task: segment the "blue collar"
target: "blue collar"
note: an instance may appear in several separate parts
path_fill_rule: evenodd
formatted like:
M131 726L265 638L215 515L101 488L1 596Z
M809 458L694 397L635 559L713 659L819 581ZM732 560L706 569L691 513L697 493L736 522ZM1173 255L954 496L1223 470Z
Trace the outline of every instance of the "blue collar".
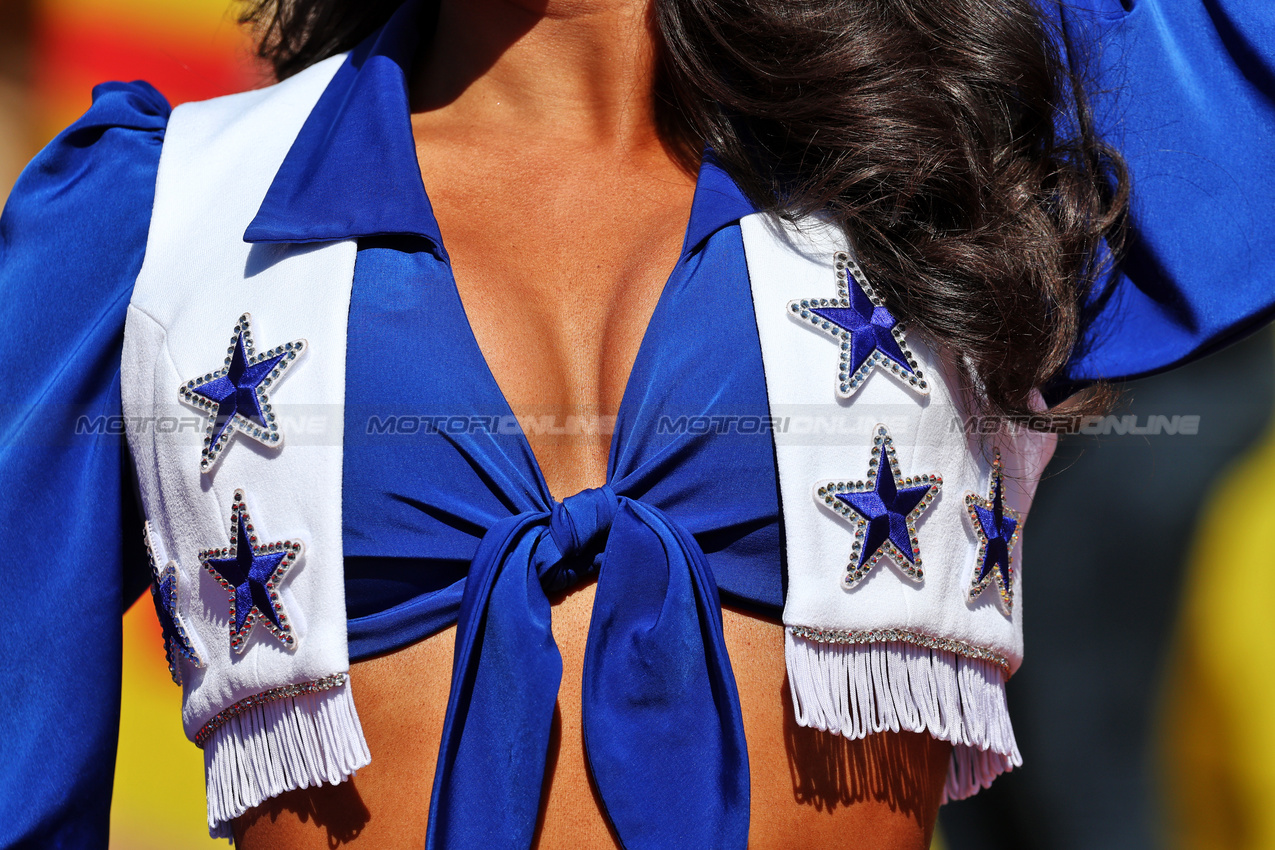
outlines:
M316 104L284 160L243 240L247 242L310 243L389 235L414 235L428 240L437 256L444 256L441 235L420 175L410 120L407 79L421 36L420 3L408 1L377 31L352 50ZM682 255L694 251L714 232L757 210L711 154L706 152L701 166Z

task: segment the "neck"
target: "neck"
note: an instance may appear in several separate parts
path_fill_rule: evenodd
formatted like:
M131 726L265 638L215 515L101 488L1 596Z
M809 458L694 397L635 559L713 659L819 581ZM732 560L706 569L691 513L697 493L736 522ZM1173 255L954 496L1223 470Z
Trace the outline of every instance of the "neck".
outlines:
M653 93L656 68L656 47L648 0L442 0L432 45L413 77L413 112L435 112L434 118L458 121L473 129L496 130L516 125L524 139L528 131L547 143L613 147L647 146L657 138Z

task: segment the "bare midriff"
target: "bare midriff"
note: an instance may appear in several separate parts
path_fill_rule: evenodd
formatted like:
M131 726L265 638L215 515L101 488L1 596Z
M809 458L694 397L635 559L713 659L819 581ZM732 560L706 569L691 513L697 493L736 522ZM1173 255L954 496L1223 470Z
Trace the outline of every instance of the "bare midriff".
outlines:
M653 49L640 0L575 0L566 4L470 0L443 3L433 50L414 77L412 120L418 158L471 330L486 362L497 385L514 413L602 421L617 412L651 315L680 254L694 191L694 165L673 154L656 131L649 91ZM723 629L742 704L751 775L750 848L926 848L950 757L948 745L914 733L881 733L856 742L796 725L786 682L782 625L744 612L725 609ZM342 785L290 792L267 802L235 822L239 848L362 846L387 850L424 847L433 778L451 679L454 627L404 648L351 666L352 688L373 761ZM553 600L553 631L564 664L535 845L542 850L618 847L590 783L581 731L581 672L595 585L589 582ZM551 493L558 499L605 483L610 433L585 429L572 435L528 434L529 444Z
M856 742L796 725L786 684L781 625L728 609L723 612L725 636L739 690L748 745L751 782L750 848L754 850L845 848L919 850L928 846L948 761L948 746L923 734L886 732ZM291 792L268 802L237 821L237 846L243 850L353 846L389 850L424 847L431 789L450 682L454 628L397 652L351 665L352 685L373 762L344 784ZM554 605L553 629L564 663L537 844L538 850L570 850L617 847L589 783L580 723L580 680L594 585L585 585ZM492 805L492 801L477 799L474 806Z

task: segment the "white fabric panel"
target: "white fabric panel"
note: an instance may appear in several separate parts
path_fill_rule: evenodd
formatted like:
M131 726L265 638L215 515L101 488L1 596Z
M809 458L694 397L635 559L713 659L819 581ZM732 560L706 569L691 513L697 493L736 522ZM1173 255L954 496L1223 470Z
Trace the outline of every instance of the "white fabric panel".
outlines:
M1053 450L1057 436L1022 430L985 439L963 432L965 409L953 384L954 371L914 333L907 340L930 387L924 396L883 370L876 369L853 397L842 401L836 393L840 352L835 340L792 318L787 305L795 299L836 297L835 252L851 251L844 236L830 226L809 219L800 227L765 213L743 219L742 227L772 416L777 424L775 438L789 581L784 617L785 625L834 630L902 629L964 642L1002 655L1015 670L1022 659L1022 534L1013 556L1016 574L1012 614L1005 613L992 586L971 602L967 595L974 574L977 541L964 500L966 491L988 496L993 446L1000 449L1004 463L1006 504L1026 515L1040 475ZM944 480L939 495L916 522L924 571L923 582L913 582L887 557L853 588L843 586L855 526L822 507L813 493L819 481L866 481L876 425L885 425L893 439L902 476L937 473Z
M207 655L205 669L185 665L184 726L191 739L210 718L244 698L280 686L313 681L348 670L341 531L341 483L346 324L356 249L354 241L316 246L248 245L242 236L310 110L345 57L337 55L272 88L177 107L169 123L160 163L147 254L129 306L122 369L123 401L144 507L168 557L176 559L184 588L179 609ZM282 447L266 447L237 433L211 472L199 472L205 414L178 401L179 385L221 367L238 318L249 311L257 352L304 338L309 348L269 392L285 438ZM282 603L298 638L292 651L257 623L242 654L231 652L228 621L229 595L199 563L199 550L228 546L233 493L242 487L260 541L301 540L305 553L281 583ZM179 426L156 425L167 416Z

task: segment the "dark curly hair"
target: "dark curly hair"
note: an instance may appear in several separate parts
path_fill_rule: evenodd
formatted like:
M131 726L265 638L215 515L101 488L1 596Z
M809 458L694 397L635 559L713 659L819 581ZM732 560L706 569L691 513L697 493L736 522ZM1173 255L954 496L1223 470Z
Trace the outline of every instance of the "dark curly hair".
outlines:
M1016 417L1031 414L1033 390L1056 380L1080 340L1085 297L1104 270L1099 258L1119 254L1128 206L1128 179L1121 156L1096 136L1080 80L1061 57L1065 35L1050 28L1033 0L653 0L653 25L662 50L657 103L674 147L698 152L706 143L756 204L785 215L830 212L850 235L861 264L897 316L947 352L985 415ZM249 0L241 19L258 31L258 51L282 78L354 45L386 20L401 0ZM1099 383L1054 409L1060 415L1103 412L1115 393Z

